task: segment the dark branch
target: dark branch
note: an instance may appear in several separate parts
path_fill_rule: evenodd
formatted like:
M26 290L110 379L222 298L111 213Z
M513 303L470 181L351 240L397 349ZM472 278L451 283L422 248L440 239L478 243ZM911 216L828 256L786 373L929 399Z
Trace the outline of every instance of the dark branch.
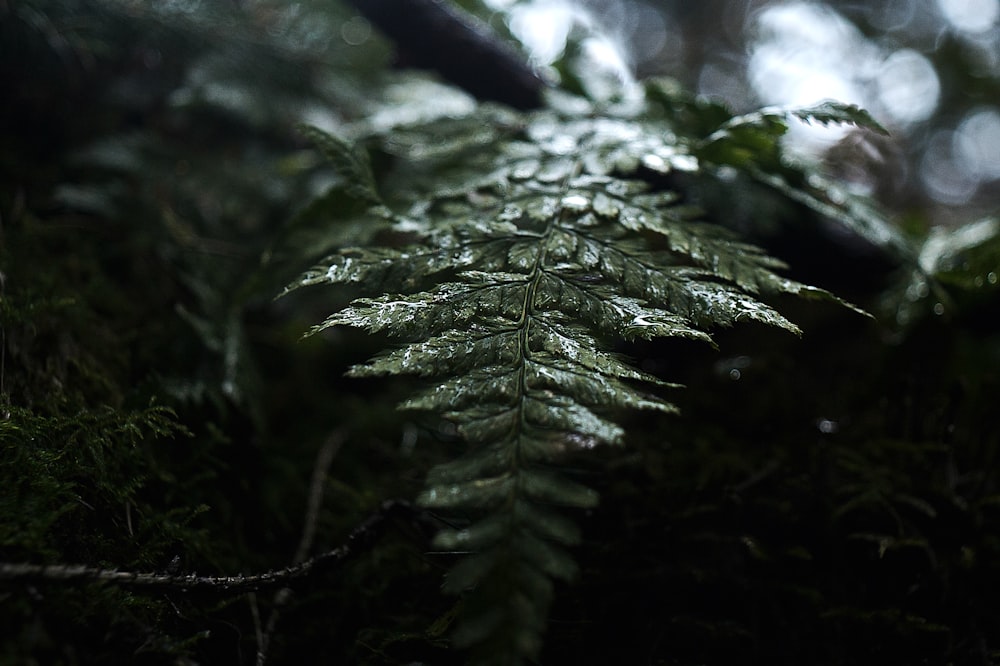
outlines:
M482 22L441 0L347 0L350 4L395 42L399 49L414 66L433 70L479 99L497 101L525 111L542 106L542 91L547 85L527 64L520 54L500 39Z
M399 500L390 500L383 503L378 510L352 531L345 543L337 548L305 561L288 567L257 574L229 576L200 576L196 574L138 573L80 565L42 565L22 563L0 563L0 580L24 582L57 581L77 581L100 582L136 587L155 588L179 588L185 590L208 590L226 593L237 593L277 586L291 586L297 581L322 572L330 571L369 549L373 543L383 532L390 517L397 516L420 522L428 520L424 513L407 502Z

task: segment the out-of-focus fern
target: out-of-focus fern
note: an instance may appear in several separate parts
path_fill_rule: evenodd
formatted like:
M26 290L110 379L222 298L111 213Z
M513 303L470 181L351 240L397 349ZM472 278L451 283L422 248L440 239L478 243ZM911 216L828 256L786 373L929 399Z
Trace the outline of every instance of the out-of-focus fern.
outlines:
M579 528L558 509L594 507L598 495L559 467L567 453L623 443L625 434L615 417L623 408L675 412L675 406L652 392L670 385L632 365L611 350L618 341L677 337L711 342L710 330L752 320L798 333L797 327L762 300L783 293L837 300L827 292L779 276L783 264L720 226L704 222L671 182L675 172L690 178L715 178L720 167L755 168L755 156L737 159L751 132L760 155L776 155L787 114L762 113L758 122L731 117L720 109L715 128L693 128L683 119L691 104L657 82L649 84L645 101L601 111L581 102L556 102L551 110L519 115L484 105L467 116L396 128L381 138L385 149L403 158L404 184L424 183L384 206L372 204L385 226L385 245L344 249L300 277L289 289L321 283L358 283L367 294L331 316L312 332L346 324L401 339L401 345L349 371L358 377L411 374L434 380L401 406L444 415L469 446L465 455L432 469L419 502L458 518L458 526L438 534L437 547L467 554L447 576L445 591L464 596L464 615L453 638L485 663L517 663L538 654L555 580L572 580L577 568L566 548L580 541ZM872 123L858 109L829 103L792 114L825 122ZM364 161L337 137L319 138L325 150L342 151L337 161L356 170ZM366 198L371 178L357 178Z

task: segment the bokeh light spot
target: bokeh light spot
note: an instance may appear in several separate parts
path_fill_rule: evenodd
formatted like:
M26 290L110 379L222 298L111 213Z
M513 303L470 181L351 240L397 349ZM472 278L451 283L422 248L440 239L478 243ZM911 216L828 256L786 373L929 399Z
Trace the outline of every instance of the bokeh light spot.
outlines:
M973 109L961 122L954 136L954 150L968 176L981 182L1000 179L1000 112L994 107Z
M876 77L879 100L886 112L892 116L896 121L904 124L918 122L926 119L932 115L937 107L940 96L940 84L936 71L928 59L921 54L911 49L902 49L892 53L882 64Z
M542 66L550 65L561 56L565 48L571 30L580 17L580 12L570 4L561 0L534 2L516 6L511 10L510 21L511 32L525 45L532 60Z
M957 159L954 151L956 133L949 130L939 130L933 134L922 157L920 165L920 178L930 195L939 202L950 205L959 205L967 203L974 194L978 185L974 179L969 178L967 173L962 167L961 161Z
M341 30L341 38L348 44L352 46L357 46L363 44L371 37L372 31L371 24L364 18L360 16L356 16L342 23Z
M936 0L942 14L956 29L970 33L976 34L985 32L995 27L1000 16L1000 0Z
M864 100L857 73L870 69L869 63L873 58L873 49L855 27L838 13L823 4L796 2L768 7L757 16L756 25L757 34L747 67L750 83L765 104L807 106L828 98L858 104ZM792 125L788 146L794 152L817 153L840 139L846 131L842 126Z

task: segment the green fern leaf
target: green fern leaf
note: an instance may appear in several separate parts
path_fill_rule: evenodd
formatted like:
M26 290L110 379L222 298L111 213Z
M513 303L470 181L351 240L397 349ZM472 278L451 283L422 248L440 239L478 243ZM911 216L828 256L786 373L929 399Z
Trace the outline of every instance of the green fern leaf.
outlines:
M677 409L653 391L671 385L628 364L611 349L620 340L678 337L710 342L711 329L752 320L797 333L799 329L759 298L784 292L833 299L828 293L779 276L782 264L723 228L703 222L678 192L652 184L662 175L677 171L701 177L700 137L684 136L651 109L598 116L592 109L551 110L515 117L484 106L471 116L402 128L387 137L387 149L399 154L411 172L429 176L430 190L416 192L411 206L402 205L391 225L405 245L343 249L292 284L355 283L372 295L355 301L313 330L343 325L388 333L400 345L349 371L354 376L414 375L431 380L427 388L404 402L402 408L430 411L451 420L469 447L465 455L432 469L419 503L454 516L459 527L441 532L436 547L468 554L448 575L444 590L464 596L464 616L454 637L455 644L471 647L481 663L517 663L538 654L555 580L571 580L578 572L567 548L579 543L579 529L558 509L595 507L598 496L559 467L567 455L602 445L623 445L626 433L615 417L626 408L672 413ZM831 107L809 112L820 121L859 115ZM773 135L761 144L776 151ZM356 155L337 143L338 154Z
M871 130L879 134L888 136L889 132L871 116L869 112L855 105L845 104L830 100L826 100L814 106L800 109L792 109L788 112L794 117L806 122L814 121L823 125L836 124L851 124Z
M707 168L734 167L757 181L806 206L888 252L903 263L918 270L917 251L913 244L866 199L853 194L826 178L790 161L782 152L778 141L788 130L788 118L796 118L805 122L817 122L823 125L836 124L854 125L884 135L889 134L868 112L856 106L826 101L814 106L799 109L789 108L769 108L739 116L729 116L705 137L692 143L691 151ZM652 84L660 98L671 94ZM692 100L684 109L702 109Z
M339 136L323 131L313 126L304 124L299 126L299 131L317 145L345 181L348 194L370 205L376 206L381 204L367 154Z

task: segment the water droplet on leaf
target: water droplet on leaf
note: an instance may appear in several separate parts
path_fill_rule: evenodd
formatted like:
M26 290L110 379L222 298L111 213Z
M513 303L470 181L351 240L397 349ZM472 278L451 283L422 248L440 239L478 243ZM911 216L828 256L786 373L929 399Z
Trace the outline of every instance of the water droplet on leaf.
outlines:
M589 208L590 202L586 197L578 194L574 194L563 197L561 201L562 207L567 210L574 212L584 212Z
M694 155L678 154L671 157L670 162L673 168L680 171L691 172L697 172L699 168L698 160Z

